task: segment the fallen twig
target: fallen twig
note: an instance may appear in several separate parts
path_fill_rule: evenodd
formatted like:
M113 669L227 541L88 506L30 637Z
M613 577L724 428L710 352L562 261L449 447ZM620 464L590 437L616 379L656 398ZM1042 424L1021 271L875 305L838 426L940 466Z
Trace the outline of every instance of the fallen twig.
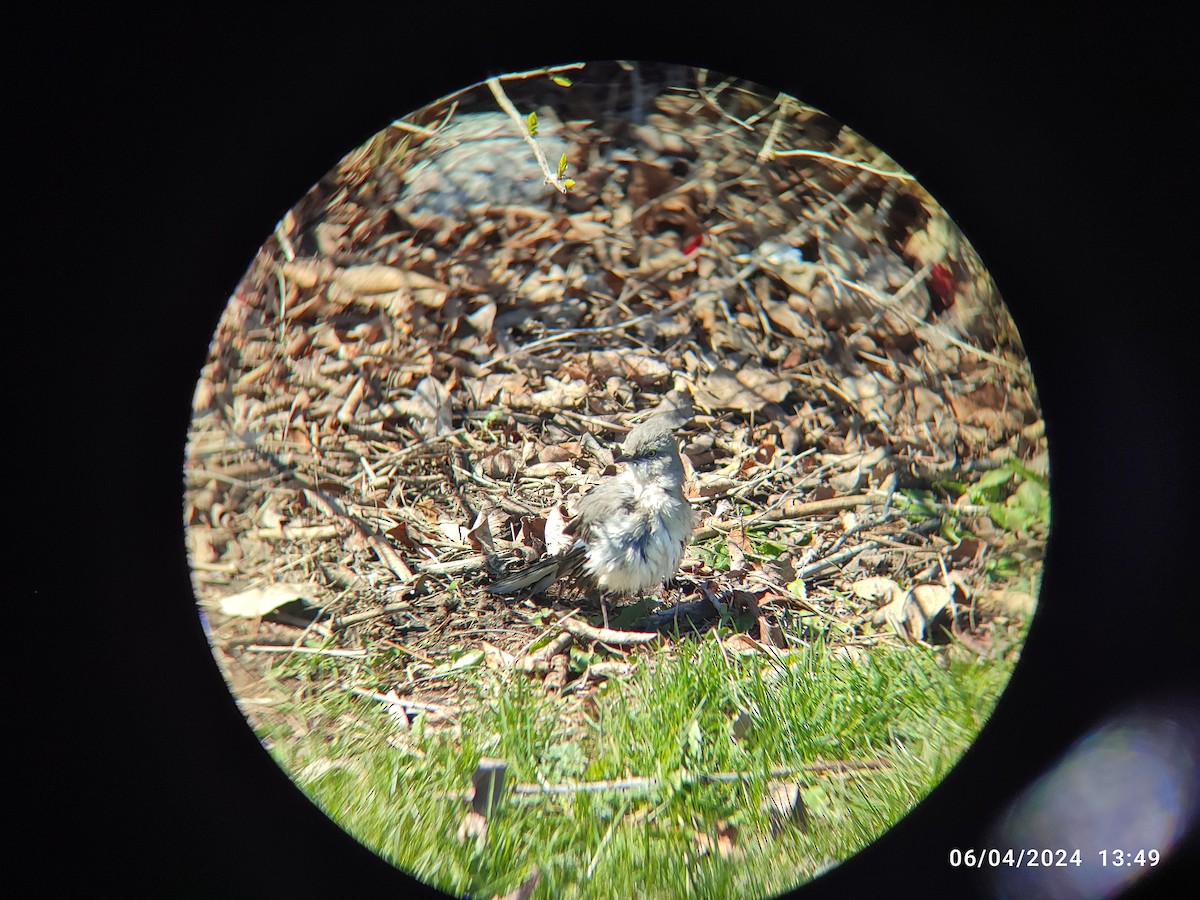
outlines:
M365 658L368 653L363 649L327 649L288 645L264 645L256 644L245 647L246 651L261 653L293 653L334 657L353 658Z
M862 170L883 177L907 181L913 180L913 176L903 172L885 170L868 164L847 159L825 151L801 149L785 151L771 151L773 157L810 157L828 160L838 164Z
M841 511L862 505L883 503L885 495L872 492L868 493L813 501L788 503L779 508L736 520L718 520L695 532L692 537L693 542L702 541L737 528L759 521L777 522Z
M281 524L274 527L265 527L250 531L249 535L257 538L269 540L330 540L338 537L341 531L338 525L301 526L290 526Z
M391 614L412 609L412 604L408 601L397 601L378 608L373 609L334 618L330 624L331 629L335 631L342 630L354 624Z
M877 546L876 542L872 540L820 559L798 570L796 574L798 578L805 578L823 570L843 563L863 552Z
M565 652L574 640L574 635L565 631L547 644L523 657L516 663L516 667L523 672L538 672L543 673L548 671L550 660L559 654Z
M310 504L332 518L344 518L352 524L374 552L380 562L402 581L407 582L414 580L414 574L387 542L385 538L356 516L349 512L341 501L313 488L303 487L303 494Z
M360 686L349 686L349 692L358 696L391 706L400 707L406 710L412 710L431 713L443 718L450 718L458 714L459 708L453 705L435 704L405 699L398 696L394 690L385 695Z
M604 628L596 628L573 618L565 617L559 620L563 628L576 637L586 640L599 642L616 646L633 646L651 643L661 637L659 633L627 632Z
M435 574L453 574L474 571L486 568L487 558L479 554L456 560L442 561L417 564L417 571L422 573Z
M519 796L531 796L549 794L597 793L606 791L653 790L661 785L662 779L648 776L622 779L544 784L519 783L513 786L513 794ZM788 778L804 774L852 775L860 772L880 770L890 768L890 763L882 759L859 761L828 761L820 760L797 767L772 768L765 776L770 779ZM749 781L762 776L756 773L738 772L684 774L682 784L732 783L742 781Z

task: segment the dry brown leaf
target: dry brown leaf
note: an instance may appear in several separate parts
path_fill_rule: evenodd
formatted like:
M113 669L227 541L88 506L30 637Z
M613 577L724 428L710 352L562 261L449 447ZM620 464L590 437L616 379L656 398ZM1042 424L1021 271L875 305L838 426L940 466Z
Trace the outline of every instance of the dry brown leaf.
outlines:
M963 538L946 553L946 562L956 568L961 569L969 568L977 565L981 562L988 545L984 541L972 538Z
M501 805L507 769L507 763L499 759L481 757L471 777L472 784L471 799L472 810L481 816L486 816L495 812Z
M722 859L730 859L736 852L736 842L738 834L738 827L726 821L720 821L717 825L717 832L715 838L703 833L697 832L694 839L696 851L699 856L705 856L715 850Z
M750 541L740 528L735 528L728 533L726 540L730 561L729 572L735 574L744 570L746 554L752 550Z
M487 477L502 481L508 481L519 471L521 458L518 451L510 449L498 451L482 458L479 462L480 472Z
M298 287L305 289L310 289L330 278L335 270L327 260L311 258L298 258L292 262L283 264L280 268L281 274Z
M511 669L517 659L514 655L503 650L486 641L481 641L479 645L484 653L484 662L488 667L501 670Z
M988 439L995 441L1005 434L1017 431L1024 424L1020 416L1013 410L1008 393L998 385L987 383L968 393L950 396L949 400L957 418L961 423L979 426L986 429Z
M406 549L411 550L415 549L419 546L419 542L415 540L410 531L408 523L400 522L384 532L389 537Z
M566 240L576 240L588 243L606 238L609 233L608 227L602 223L595 221L591 215L579 214L572 214L567 217L570 224L566 236Z
M657 160L651 161L638 160L629 165L629 176L626 191L626 197L635 208L642 206L649 200L659 196L674 186L677 181L663 162Z
M915 417L918 422L933 422L935 414L944 409L945 405L941 397L928 388L918 385L912 389L913 408Z
M921 641L926 640L928 625L952 602L962 602L965 598L965 587L952 575L951 590L942 584L928 584L918 585L906 592L896 589L892 593L890 602L879 608L871 619L874 624L890 624L896 632L906 639Z
M761 652L762 648L761 644L750 636L744 633L739 632L735 632L722 641L723 646L733 652L740 654Z
M450 541L457 544L469 544L469 532L462 526L458 523L453 521L441 521L437 523L438 530Z
M344 402L336 413L337 420L343 424L348 424L354 421L355 414L364 396L365 390L365 379L360 375L354 381Z
M218 549L218 544L224 542L214 529L200 525L194 525L189 530L187 535L188 545L194 563L215 563L222 555Z
M697 402L710 409L730 409L746 412L757 412L770 403L780 403L791 392L791 382L781 378L754 364L748 364L735 372L722 366L698 380L694 393Z
M523 475L530 478L536 478L557 477L574 473L574 468L569 462L547 462L545 463L536 463L529 466L523 471Z
M464 317L470 326L480 335L485 335L491 332L497 312L497 307L494 302L488 301L477 310Z
M596 377L605 378L616 376L632 380L643 386L670 379L672 374L670 366L660 360L646 355L627 351L608 350L589 353L587 359L592 372Z
M566 522L558 505L555 505L550 511L546 518L545 527L545 537L546 549L549 554L558 554L564 551L573 543L573 539L565 533Z
M787 334L794 337L801 337L808 333L810 328L804 318L786 302L766 299L761 302L770 321L780 328Z
M453 431L449 393L445 385L431 376L427 376L418 383L411 398L395 404L399 411L409 416L417 430L424 436L431 437L448 433Z
M583 452L579 441L569 441L562 444L552 444L541 447L537 453L538 460L545 463L564 462L577 458Z
M696 477L694 488L694 496L712 496L730 491L740 486L742 482L736 481L723 474L716 472L699 472Z
M408 283L405 270L395 267L379 264L368 264L338 269L334 272L330 288L332 296L336 299L344 297L359 297L398 291L406 287Z
M876 625L889 624L898 635L908 640L918 641L923 640L928 622L920 607L915 601L910 592L897 592L892 601L879 608L872 617L872 623Z
M544 390L524 395L508 397L510 405L517 409L539 409L557 411L566 408L575 408L589 394L588 383L581 379L565 381L559 381L551 376L547 376L545 382L547 386Z
M477 407L489 405L503 392L505 396L500 399L501 406L514 395L528 394L528 379L524 374L513 373L509 374L490 374L481 379L464 379L464 388L471 397Z
M891 600L897 592L903 592L900 587L894 580L884 577L879 576L860 579L851 585L852 592L861 599L876 602L883 600Z
M828 484L840 494L854 494L863 483L864 475L861 466L855 466L851 470L830 476Z
M487 822L486 818L473 810L468 810L465 815L456 835L460 843L465 843L468 839L479 838L487 834Z
M252 588L223 598L220 602L220 611L227 615L249 618L258 618L290 602L303 598L317 598L321 596L321 589L316 585L305 583L274 583L262 587Z
M735 739L740 739L746 736L749 732L754 723L754 713L749 709L740 707L736 713L730 718L729 727L731 736Z
M466 536L473 548L492 555L495 551L493 536L488 513L480 512Z

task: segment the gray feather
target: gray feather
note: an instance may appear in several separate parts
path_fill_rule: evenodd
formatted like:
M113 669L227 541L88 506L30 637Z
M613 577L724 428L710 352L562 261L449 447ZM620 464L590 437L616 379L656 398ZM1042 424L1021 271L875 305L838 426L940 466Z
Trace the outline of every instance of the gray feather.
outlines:
M542 593L558 580L577 570L584 558L587 548L578 542L563 554L541 558L487 586L488 593L503 595L516 593L528 590L532 594Z
M601 482L581 499L577 513L563 529L576 542L564 553L543 558L494 582L487 590L492 594L542 593L558 580L581 576L593 587L619 594L629 594L661 583L673 574L681 558L682 548L693 527L693 513L683 493L684 471L675 434L679 415L657 413L628 432L617 461L628 464L624 471Z

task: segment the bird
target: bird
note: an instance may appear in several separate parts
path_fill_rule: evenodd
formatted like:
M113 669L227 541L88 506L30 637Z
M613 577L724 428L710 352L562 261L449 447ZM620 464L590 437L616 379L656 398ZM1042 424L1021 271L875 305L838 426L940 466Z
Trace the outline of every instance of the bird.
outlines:
M492 583L487 589L491 594L541 593L560 580L583 585L590 598L599 599L605 628L609 628L606 595L628 596L658 587L674 575L682 560L685 545L694 527L694 513L683 491L684 471L674 429L678 418L659 413L633 428L627 435L614 462L626 464L624 470L603 480L581 499L577 514L565 524L564 535L572 540L561 553L548 555Z

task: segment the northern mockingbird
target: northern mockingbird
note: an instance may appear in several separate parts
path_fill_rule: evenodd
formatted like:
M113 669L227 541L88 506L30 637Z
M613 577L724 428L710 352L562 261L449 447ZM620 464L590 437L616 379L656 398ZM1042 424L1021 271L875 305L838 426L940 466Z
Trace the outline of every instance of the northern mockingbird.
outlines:
M591 597L600 599L606 628L608 620L604 594L629 595L657 587L673 575L681 562L684 546L693 529L693 511L683 493L684 471L672 425L678 420L658 414L629 431L616 462L628 464L623 471L601 482L581 499L577 515L565 525L565 535L575 539L563 552L545 557L494 582L488 589L493 594L540 593L561 579L581 580Z

